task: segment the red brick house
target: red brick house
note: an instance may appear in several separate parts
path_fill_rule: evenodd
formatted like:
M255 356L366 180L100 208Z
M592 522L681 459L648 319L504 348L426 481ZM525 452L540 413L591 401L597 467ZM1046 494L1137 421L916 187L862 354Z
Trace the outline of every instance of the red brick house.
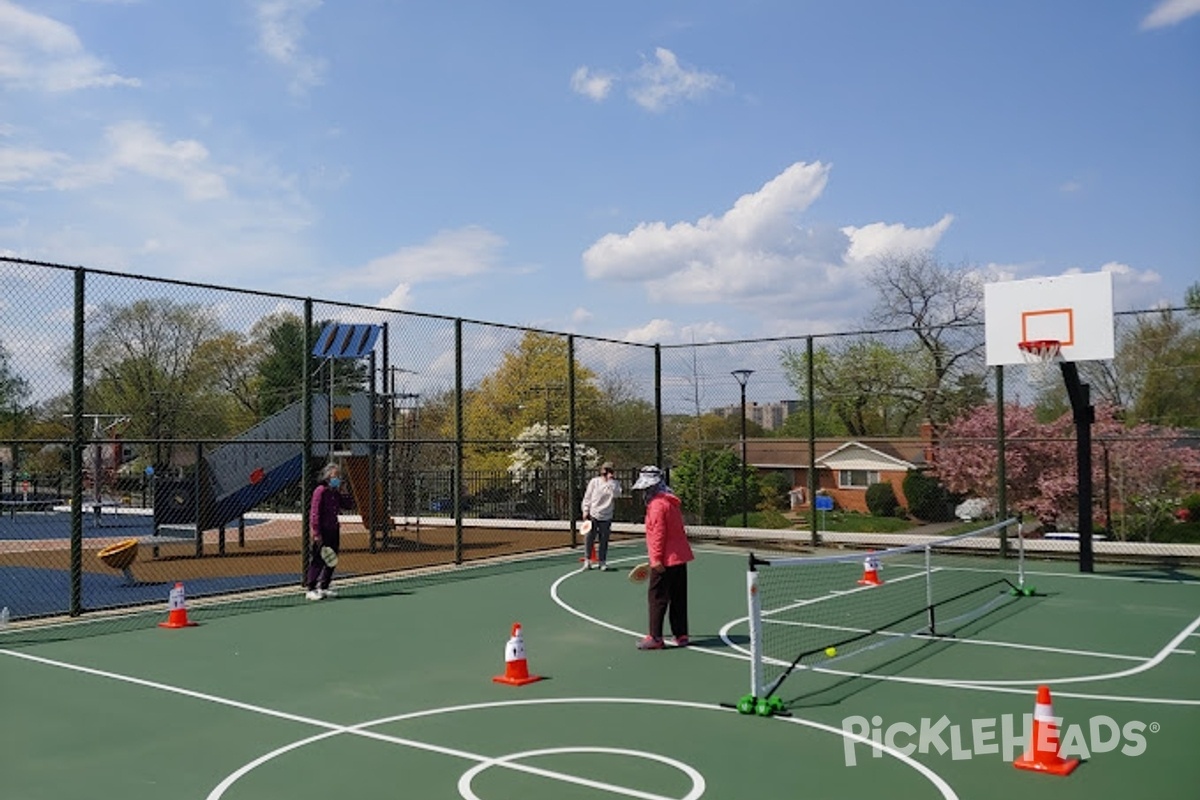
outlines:
M865 497L867 487L873 483L886 482L891 484L900 503L909 506L901 484L910 470L928 467L932 444L928 439L915 438L861 439L853 440L837 439L817 440L815 449L816 485L818 490L833 497L837 507L853 511L868 512ZM746 463L760 475L774 472L782 474L791 484L792 509L796 510L809 508L811 500L808 496L809 446L808 440L763 438L746 440Z

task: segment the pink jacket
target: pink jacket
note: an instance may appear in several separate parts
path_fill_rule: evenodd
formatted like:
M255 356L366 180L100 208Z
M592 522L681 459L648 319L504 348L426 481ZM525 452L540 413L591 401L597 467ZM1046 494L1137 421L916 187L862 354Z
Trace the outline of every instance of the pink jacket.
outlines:
M646 542L649 562L653 565L662 564L669 567L684 564L695 559L686 535L681 508L681 500L669 491L662 491L652 497L647 506L645 518Z

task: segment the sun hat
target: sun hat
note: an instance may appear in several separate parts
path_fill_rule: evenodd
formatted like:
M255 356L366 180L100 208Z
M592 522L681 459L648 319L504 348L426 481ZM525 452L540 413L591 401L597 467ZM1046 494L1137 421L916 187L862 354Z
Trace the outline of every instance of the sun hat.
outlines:
M662 472L657 466L649 465L643 467L640 471L637 479L632 488L636 490L643 489L655 486L662 482Z

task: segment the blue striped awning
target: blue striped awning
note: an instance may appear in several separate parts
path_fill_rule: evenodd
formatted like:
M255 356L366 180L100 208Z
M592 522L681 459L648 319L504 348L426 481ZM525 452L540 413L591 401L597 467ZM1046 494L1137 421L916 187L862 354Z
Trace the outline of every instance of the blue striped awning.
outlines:
M379 325L328 323L322 331L313 349L313 355L320 358L347 359L363 358L372 352L383 327Z

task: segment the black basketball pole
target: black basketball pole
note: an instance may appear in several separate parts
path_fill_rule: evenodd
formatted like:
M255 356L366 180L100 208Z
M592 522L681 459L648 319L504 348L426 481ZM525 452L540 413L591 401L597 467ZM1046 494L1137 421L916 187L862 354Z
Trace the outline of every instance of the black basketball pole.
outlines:
M1080 572L1093 573L1092 469L1091 444L1091 429L1094 418L1094 409L1090 402L1090 386L1080 382L1076 363L1064 360L1060 365L1071 403L1076 430L1077 452L1079 565Z

